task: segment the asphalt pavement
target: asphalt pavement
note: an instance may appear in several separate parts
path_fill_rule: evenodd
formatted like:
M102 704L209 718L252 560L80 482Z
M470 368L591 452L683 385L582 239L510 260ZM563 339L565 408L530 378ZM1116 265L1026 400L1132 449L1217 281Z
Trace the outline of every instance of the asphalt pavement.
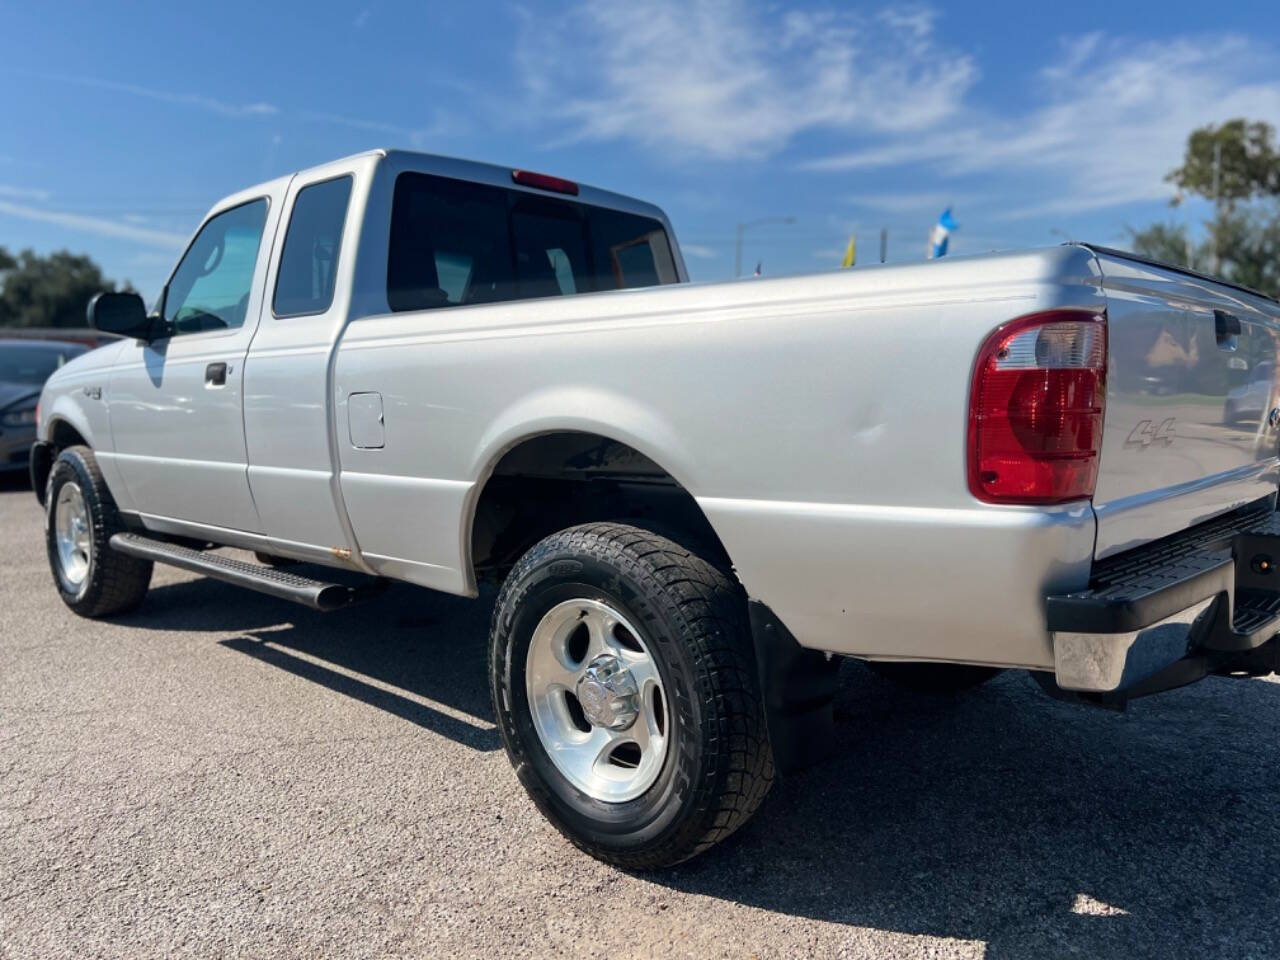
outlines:
M147 602L135 613L106 622L81 621L62 606L49 579L39 510L22 483L0 483L0 957L318 956L847 957L1280 957L1280 682L1214 679L1110 713L1051 702L1027 677L1009 673L964 698L933 700L899 692L855 663L844 667L834 760L780 782L757 817L724 846L693 862L661 873L630 875L581 855L544 822L520 789L500 747L486 690L484 645L492 597L470 602L398 585L372 604L327 615L160 567Z

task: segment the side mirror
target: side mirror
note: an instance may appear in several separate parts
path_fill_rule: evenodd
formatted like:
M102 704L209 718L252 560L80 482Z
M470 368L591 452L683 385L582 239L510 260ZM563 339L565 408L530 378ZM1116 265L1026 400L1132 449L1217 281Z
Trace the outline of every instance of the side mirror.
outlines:
M88 304L87 313L89 325L104 332L145 340L150 338L152 322L147 315L144 302L138 294L130 292L106 292L95 295Z

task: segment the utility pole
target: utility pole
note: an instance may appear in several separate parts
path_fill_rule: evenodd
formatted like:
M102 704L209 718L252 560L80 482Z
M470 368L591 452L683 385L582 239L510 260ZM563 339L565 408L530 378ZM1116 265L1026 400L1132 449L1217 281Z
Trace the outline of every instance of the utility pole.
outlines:
M739 222L736 226L735 261L734 272L735 278L742 276L742 259L745 230L753 227L772 224L794 224L797 220L792 216L785 217L772 217L743 222Z
M880 263L885 263L887 254L887 239L888 233L887 228L882 227L880 231Z

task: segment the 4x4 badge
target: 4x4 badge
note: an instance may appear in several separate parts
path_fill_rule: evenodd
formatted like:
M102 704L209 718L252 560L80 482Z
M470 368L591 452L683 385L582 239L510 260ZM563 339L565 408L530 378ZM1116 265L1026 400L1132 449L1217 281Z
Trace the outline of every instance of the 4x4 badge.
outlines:
M1158 426L1154 426L1152 420L1142 420L1133 429L1125 441L1125 446L1140 446L1144 448L1157 441L1163 442L1166 446L1171 444L1176 437L1175 418L1170 417L1162 421Z

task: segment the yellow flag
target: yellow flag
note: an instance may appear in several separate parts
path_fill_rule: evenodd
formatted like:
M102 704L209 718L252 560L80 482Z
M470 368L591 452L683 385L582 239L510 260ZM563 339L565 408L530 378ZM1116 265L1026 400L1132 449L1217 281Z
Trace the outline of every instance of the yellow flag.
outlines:
M851 235L849 241L841 266L843 268L849 268L855 265L856 259L856 235Z

